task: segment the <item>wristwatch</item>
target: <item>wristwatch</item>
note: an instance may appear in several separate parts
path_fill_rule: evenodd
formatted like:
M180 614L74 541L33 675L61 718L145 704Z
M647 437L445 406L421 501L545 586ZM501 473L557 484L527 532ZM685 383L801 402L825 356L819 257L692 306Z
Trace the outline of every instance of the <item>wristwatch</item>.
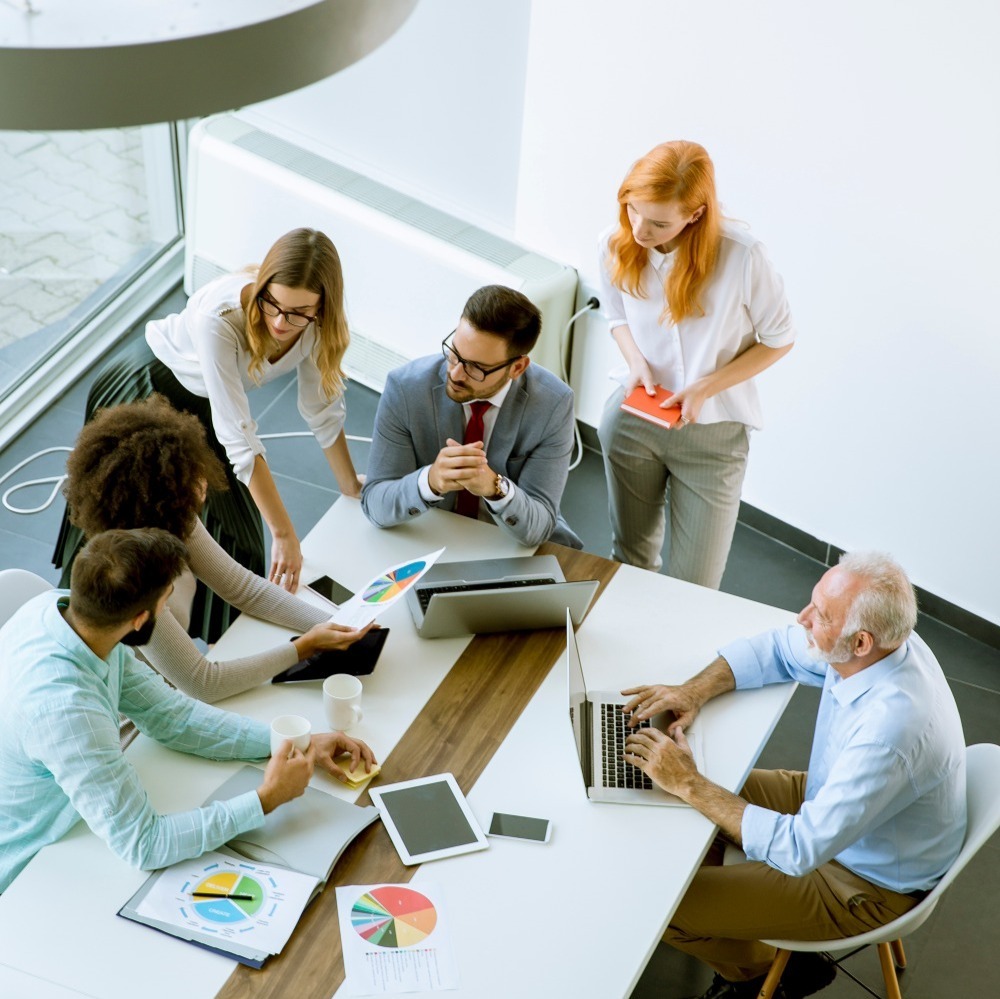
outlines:
M503 499L508 495L510 488L510 481L500 473L496 473L495 492L489 499L493 501L497 501Z

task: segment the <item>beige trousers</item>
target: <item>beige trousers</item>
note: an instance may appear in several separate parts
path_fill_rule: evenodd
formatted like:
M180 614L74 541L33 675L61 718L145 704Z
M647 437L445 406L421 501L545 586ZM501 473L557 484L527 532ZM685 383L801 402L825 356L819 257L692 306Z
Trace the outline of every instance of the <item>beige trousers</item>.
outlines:
M744 424L733 421L664 429L621 410L622 390L617 387L607 401L599 430L609 491L609 511L612 528L612 558L657 572L661 568L668 486L670 509L670 549L667 571L670 576L716 589L720 586L735 529L749 446L749 431Z
M776 950L761 943L760 939L824 940L850 936L883 926L915 906L918 899L873 885L833 860L801 878L786 875L759 861L722 866L723 843L717 839L689 887L662 940L704 961L729 980L747 980L767 973ZM741 794L749 802L787 814L796 814L804 798L806 774L798 772L753 770Z

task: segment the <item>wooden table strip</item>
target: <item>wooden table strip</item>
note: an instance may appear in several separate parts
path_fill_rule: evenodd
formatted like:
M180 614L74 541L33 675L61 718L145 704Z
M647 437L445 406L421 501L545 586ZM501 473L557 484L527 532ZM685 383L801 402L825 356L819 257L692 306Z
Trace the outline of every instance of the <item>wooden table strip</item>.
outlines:
M478 636L469 644L382 766L380 784L446 771L453 773L460 787L468 793L566 646L564 629ZM417 868L403 865L381 822L377 821L359 835L341 857L321 895L307 908L283 953L270 959L261 971L238 965L219 994L219 999L288 999L329 999L345 978L334 885L409 882ZM597 599L618 568L615 562L547 543L537 553L557 555L568 580L599 579ZM371 803L366 791L358 804Z

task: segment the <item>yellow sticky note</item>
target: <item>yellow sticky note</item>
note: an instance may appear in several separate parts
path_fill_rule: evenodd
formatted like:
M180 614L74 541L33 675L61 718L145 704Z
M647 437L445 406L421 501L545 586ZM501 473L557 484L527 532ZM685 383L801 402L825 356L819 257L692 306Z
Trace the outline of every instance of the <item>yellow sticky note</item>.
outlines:
M349 783L353 786L358 786L375 776L380 772L380 765L376 763L372 765L371 769L366 772L364 761L360 761L353 772L348 769L350 765L351 759L350 753L336 757L335 761L342 769Z

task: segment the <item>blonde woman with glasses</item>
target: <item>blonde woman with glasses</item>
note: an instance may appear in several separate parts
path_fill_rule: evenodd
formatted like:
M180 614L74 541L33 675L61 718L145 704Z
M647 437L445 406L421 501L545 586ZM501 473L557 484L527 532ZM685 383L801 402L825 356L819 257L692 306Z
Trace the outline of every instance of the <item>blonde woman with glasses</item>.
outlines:
M208 440L226 468L230 489L210 494L203 519L210 535L239 563L290 591L297 589L303 559L297 534L276 486L248 401L248 391L295 371L298 378L298 410L324 452L341 493L358 498L362 482L354 468L345 437L344 379L340 364L350 339L344 307L343 275L338 253L327 235L303 227L285 234L271 247L259 267L220 277L195 292L182 312L147 324L145 341L118 354L99 375L88 397L87 420L98 410L161 393L179 410L196 414L206 428ZM191 634L213 642L234 617L226 603L200 586L193 608ZM82 538L65 518L54 558L66 577ZM262 515L273 537L269 563L265 562Z

